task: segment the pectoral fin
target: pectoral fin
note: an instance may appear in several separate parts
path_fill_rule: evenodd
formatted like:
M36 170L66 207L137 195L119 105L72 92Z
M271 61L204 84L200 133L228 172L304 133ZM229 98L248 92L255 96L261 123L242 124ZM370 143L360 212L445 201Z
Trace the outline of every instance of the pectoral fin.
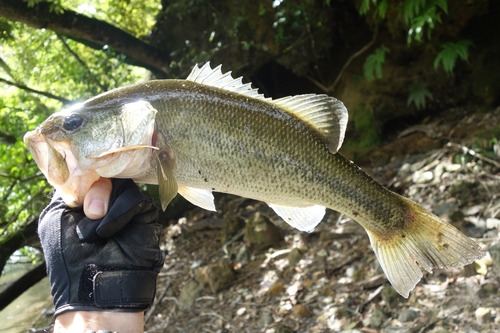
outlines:
M160 199L163 211L165 211L168 205L171 201L176 195L178 190L178 186L173 171L172 163L169 160L168 154L164 152L158 154L158 161L159 161L157 170L158 174L158 179Z
M212 211L216 211L213 194L211 190L205 190L182 186L178 186L178 191L184 198L193 204L207 210Z
M273 204L268 205L287 223L291 226L297 229L302 231L311 232L319 223L323 218L325 214L325 207L316 205L307 207L295 207L285 206Z

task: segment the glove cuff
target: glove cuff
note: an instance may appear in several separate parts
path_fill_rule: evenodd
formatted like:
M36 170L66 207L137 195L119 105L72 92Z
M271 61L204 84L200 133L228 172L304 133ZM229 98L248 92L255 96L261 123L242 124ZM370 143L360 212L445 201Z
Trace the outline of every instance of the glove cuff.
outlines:
M156 291L156 279L158 273L154 271L108 268L104 268L93 265L88 265L82 273L78 293L78 301L75 303L66 304L60 307L56 307L55 316L67 311L103 311L138 312L145 311L152 305Z

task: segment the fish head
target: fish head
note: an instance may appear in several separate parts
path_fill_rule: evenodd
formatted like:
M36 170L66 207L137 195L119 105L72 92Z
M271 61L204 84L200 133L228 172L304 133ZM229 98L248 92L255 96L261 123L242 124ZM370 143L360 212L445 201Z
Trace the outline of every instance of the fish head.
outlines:
M69 207L82 207L85 195L95 181L101 177L136 178L147 172L151 165L151 159L153 147L156 110L148 102L140 100L126 103L101 103L79 104L53 114L35 129L24 136L24 142L33 156L35 161L51 185L54 186Z

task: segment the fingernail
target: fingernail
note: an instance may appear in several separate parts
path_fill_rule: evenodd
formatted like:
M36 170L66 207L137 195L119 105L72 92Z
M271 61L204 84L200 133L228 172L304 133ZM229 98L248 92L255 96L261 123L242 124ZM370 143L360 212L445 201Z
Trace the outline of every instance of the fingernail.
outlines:
M88 218L93 219L97 219L101 218L105 215L106 211L106 209L104 201L96 199L93 199L89 204L86 211L87 215Z

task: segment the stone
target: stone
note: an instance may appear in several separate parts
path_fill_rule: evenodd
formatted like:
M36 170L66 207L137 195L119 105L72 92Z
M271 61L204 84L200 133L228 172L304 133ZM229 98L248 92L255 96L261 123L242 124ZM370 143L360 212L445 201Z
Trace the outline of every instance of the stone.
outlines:
M458 205L456 201L448 201L434 207L433 212L436 216L448 215L457 210L458 210Z
M300 260L302 256L302 254L300 250L296 248L293 248L291 252L288 255L289 266L295 266Z
M401 296L395 290L392 286L387 286L383 288L381 292L381 296L384 301L389 308L393 308L397 302L401 299Z
M499 289L497 285L492 283L486 283L482 285L481 285L478 295L481 298L486 298L490 296L497 295Z
M378 329L379 329L388 318L386 314L381 310L379 309L375 309L371 314L369 318L368 325L373 328Z
M402 323L409 322L410 322L418 318L419 314L418 312L412 309L405 309L400 313L398 317L398 321Z
M295 331L291 328L285 325L281 324L278 324L274 329L274 333L294 333Z
M492 318L491 314L492 310L493 309L489 308L480 307L475 311L475 315L477 323L480 325L487 324L485 323L491 322Z
M421 184L428 183L433 180L434 176L434 175L432 171L428 171L420 172L416 171L412 177L412 181L416 184Z
M327 253L326 249L323 248L321 249L315 254L319 257L326 257L328 255L328 251Z
M277 282L269 288L268 293L273 296L276 296L282 293L285 289L283 283L284 282L279 281Z
M271 247L275 247L279 245L284 239L280 229L271 222L268 218L264 216L259 212L256 212L246 220L246 224L243 238L244 242L247 246L257 250L265 249Z
M195 278L200 284L204 289L208 289L214 294L223 289L229 286L235 279L235 274L233 269L230 263L224 262L209 265L201 267L197 270L195 274Z
M263 327L265 327L269 325L273 322L273 319L271 315L268 311L263 311L257 321L258 326Z
M307 317L310 313L309 309L305 306L301 304L296 304L298 305L293 306L291 310L294 315L300 318L302 318Z
M180 293L178 300L180 309L182 310L186 310L190 309L194 302L196 298L200 297L202 289L199 283L194 280L190 280L181 288Z

